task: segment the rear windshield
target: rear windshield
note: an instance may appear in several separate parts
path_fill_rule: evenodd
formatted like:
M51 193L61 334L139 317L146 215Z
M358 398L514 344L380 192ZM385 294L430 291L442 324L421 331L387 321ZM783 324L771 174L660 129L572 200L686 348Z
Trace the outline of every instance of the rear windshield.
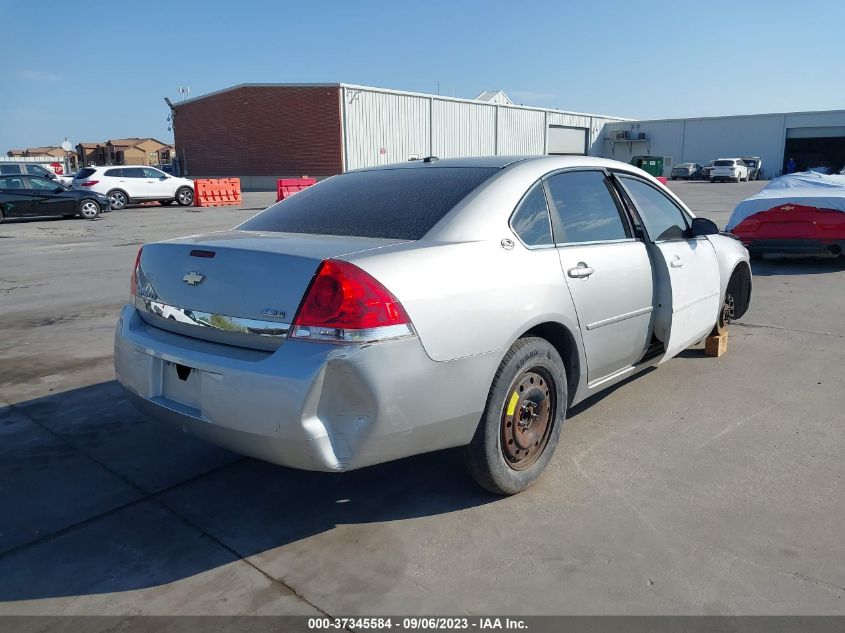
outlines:
M414 240L422 238L432 227L473 190L497 172L499 168L423 167L355 172L339 175L306 189L275 205L238 227L243 230L333 235Z
M719 167L723 167L734 166L734 161L732 160L719 160L715 161L715 166Z
M87 178L95 173L95 169L88 168L84 168L79 170L75 176L75 178L80 179Z

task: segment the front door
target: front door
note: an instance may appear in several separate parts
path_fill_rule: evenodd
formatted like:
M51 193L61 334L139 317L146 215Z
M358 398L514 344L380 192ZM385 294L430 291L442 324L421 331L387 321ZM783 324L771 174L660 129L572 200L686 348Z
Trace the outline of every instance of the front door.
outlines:
M654 263L657 297L654 328L655 336L664 343L665 351L661 364L709 334L716 323L721 303L719 269L714 247L706 237L690 238L690 218L679 204L653 184L637 177L619 174L619 179L631 201L648 238L649 249Z
M635 238L616 194L605 173L599 170L573 170L552 175L546 182L547 192L551 205L554 237L565 279L576 309L587 360L588 386L594 386L635 365L646 352L651 336L651 321L654 292L650 259L645 244Z
M43 216L76 214L76 199L60 195L63 188L59 183L45 177L29 176L28 180L31 205L28 214L35 216Z

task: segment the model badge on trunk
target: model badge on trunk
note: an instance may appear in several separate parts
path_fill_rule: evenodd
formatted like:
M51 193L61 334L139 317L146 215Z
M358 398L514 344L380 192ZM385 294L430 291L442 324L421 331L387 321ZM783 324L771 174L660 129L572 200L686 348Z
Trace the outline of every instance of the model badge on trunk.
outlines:
M269 308L261 310L261 315L264 316L274 318L285 318L287 312L280 310Z
M186 274L182 279L186 283L190 285L195 286L200 285L205 279L205 275L199 272L193 271Z

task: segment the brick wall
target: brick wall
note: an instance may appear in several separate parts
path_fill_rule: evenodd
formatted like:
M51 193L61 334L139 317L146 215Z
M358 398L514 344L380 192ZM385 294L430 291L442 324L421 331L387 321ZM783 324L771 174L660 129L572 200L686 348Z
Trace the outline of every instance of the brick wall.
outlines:
M339 95L339 87L244 86L189 103L175 104L177 109L174 130L178 158L186 160L189 175L202 177L249 176L294 177L304 175L320 177L342 172L342 148Z

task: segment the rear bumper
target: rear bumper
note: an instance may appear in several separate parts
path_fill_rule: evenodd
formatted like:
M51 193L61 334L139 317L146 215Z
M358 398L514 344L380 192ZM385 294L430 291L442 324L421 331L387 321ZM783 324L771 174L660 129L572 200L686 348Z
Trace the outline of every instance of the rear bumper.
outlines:
M794 239L773 239L751 240L745 238L741 239L751 254L793 254L816 255L838 255L845 251L845 240Z
M185 431L232 450L271 462L305 470L343 471L439 449L469 444L479 420L500 354L489 354L446 362L431 361L416 337L370 345L337 345L289 340L272 353L211 343L158 329L143 322L134 306L124 306L115 335L115 374L135 406L152 417L180 426ZM178 366L192 369L186 381L177 377Z

